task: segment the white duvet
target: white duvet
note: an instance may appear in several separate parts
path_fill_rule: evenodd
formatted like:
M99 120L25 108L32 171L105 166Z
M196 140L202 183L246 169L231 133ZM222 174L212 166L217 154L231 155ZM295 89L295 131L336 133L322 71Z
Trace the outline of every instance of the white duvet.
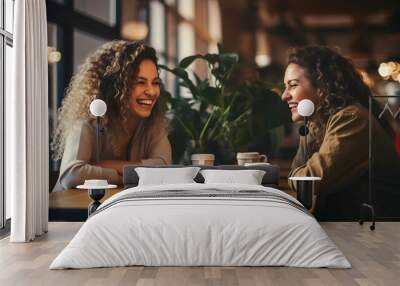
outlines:
M88 219L72 240L50 265L50 269L106 267L135 265L156 266L278 266L351 268L350 264L313 217L293 206L272 200L268 201L262 199L229 197L223 198L204 197L166 198L156 198L124 201L104 207L121 197L134 192L178 190L196 190L201 191L212 188L219 191L262 190L281 196L298 203L295 199L279 190L260 186L231 184L193 184L137 187L126 190L115 195L102 204L99 209L105 208Z

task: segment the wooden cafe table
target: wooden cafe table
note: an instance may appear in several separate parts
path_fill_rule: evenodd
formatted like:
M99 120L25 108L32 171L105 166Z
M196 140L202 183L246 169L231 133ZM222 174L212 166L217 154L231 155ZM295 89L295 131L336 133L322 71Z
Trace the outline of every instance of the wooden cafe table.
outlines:
M93 201L89 196L87 190L83 189L68 189L68 190L57 192L53 192L49 194L49 214L50 220L63 221L84 221L87 217L87 212L89 204ZM123 190L122 186L114 189L107 189L104 196L100 201L102 202L113 195Z
M88 195L87 190L75 189L71 189L60 192L52 192L49 196L50 220L67 221L82 221L86 220L88 207L92 200ZM280 165L280 174L279 189L296 198L296 193L289 188L288 183L288 176L290 169L290 161L275 161L271 163ZM113 195L123 190L122 186L115 189L107 189L104 196L101 201L101 202Z
M49 205L50 209L74 209L87 210L88 206L92 201L88 195L87 190L71 189L60 192L54 192L50 193L49 200ZM290 166L291 162L284 160L275 160L270 162L273 164L276 164L280 166L280 174L279 189L285 192L294 197L296 197L295 192L289 189L288 182L288 175L290 170ZM115 189L107 189L105 195L101 202L114 194L119 192L123 190L122 186Z
M64 191L58 192L54 192L50 193L49 198L50 220L61 221L82 221L86 220L88 207L92 200L88 195L87 190L77 189L69 189ZM105 196L100 200L102 202L111 196L123 190L123 187L119 187L115 189L110 189L106 190ZM282 189L287 193L295 197L296 197L295 192L288 190Z
M50 193L49 198L49 208L72 208L87 209L92 200L88 195L87 190L83 189L69 189L64 191L58 192L54 192ZM101 202L124 189L122 187L118 187L118 188L106 190L105 195L102 199Z

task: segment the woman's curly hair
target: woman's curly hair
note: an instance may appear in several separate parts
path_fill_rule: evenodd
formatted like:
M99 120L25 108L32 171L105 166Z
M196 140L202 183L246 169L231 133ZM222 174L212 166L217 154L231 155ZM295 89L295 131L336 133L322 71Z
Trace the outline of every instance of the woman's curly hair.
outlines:
M368 109L369 107L369 100L372 94L370 89L364 82L362 76L354 67L351 61L329 48L321 46L307 46L303 47L293 48L290 53L288 59L288 64L293 63L302 67L305 71L307 77L315 88L319 89L320 95L320 101L316 110L315 115L312 121L316 125L317 131L317 142L320 144L323 140L325 128L329 117L345 107L352 104L360 104ZM379 120L382 126L388 134L393 135L393 131L386 120ZM372 113L377 119L379 114L379 107L375 100L372 100Z
M95 99L103 99L107 105L107 112L103 118L104 127L108 130L113 130L111 127L117 124L124 126L124 131L128 132L126 128L127 119L130 112L129 103L132 88L135 82L139 66L142 60L147 59L153 61L157 67L158 60L154 49L139 42L129 42L120 40L116 40L104 44L92 54L88 57L77 73L72 79L66 91L66 95L58 112L58 123L53 135L51 147L53 151L53 158L57 160L61 158L64 150L65 142L69 132L76 122L82 120L94 121L94 116L89 113L89 104ZM164 116L164 112L163 105L159 98L153 109L150 117L146 119L146 126L152 126L163 120ZM116 148L117 148L113 142L109 142Z

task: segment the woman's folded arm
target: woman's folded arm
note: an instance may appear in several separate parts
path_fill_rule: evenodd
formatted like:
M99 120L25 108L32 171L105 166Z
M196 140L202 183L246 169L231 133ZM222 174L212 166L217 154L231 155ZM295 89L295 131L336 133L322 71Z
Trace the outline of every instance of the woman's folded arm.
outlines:
M317 176L322 178L321 182L317 184L317 192L329 193L334 192L342 187L355 177L359 176L368 169L368 119L367 115L355 109L343 110L334 115L328 123L324 139L318 151L314 153L306 163L295 168L290 172L289 176ZM289 182L290 186L294 187L292 182ZM299 148L304 148L301 144Z

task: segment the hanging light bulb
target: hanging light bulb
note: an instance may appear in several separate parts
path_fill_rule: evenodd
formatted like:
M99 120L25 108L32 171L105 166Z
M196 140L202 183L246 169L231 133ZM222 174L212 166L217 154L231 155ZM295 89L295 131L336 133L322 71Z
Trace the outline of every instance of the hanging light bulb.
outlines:
M142 40L147 37L149 30L147 25L145 22L135 21L130 21L123 24L121 34L123 38L133 41Z
M389 63L381 63L378 69L378 72L381 77L387 77L391 75L391 69L389 65L387 64Z
M265 67L271 64L271 57L269 51L269 46L267 34L262 30L260 30L256 32L256 50L255 63L256 63L258 67Z
M381 63L378 69L378 73L386 80L390 79L391 78L396 81L400 82L400 63L394 62L388 62L386 63Z
M58 51L57 51L55 47L47 47L48 59L48 63L51 64L59 62L61 59L61 53Z

